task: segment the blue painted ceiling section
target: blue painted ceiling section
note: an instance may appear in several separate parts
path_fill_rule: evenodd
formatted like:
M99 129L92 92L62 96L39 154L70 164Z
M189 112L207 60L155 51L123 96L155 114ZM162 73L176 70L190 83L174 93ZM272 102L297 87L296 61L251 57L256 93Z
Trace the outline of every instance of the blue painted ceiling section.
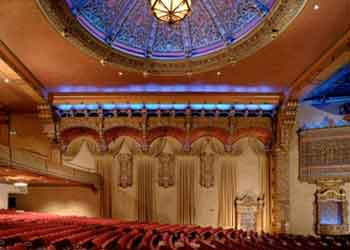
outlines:
M342 67L327 80L322 83L317 87L312 90L304 99L304 101L313 101L316 103L318 100L319 102L326 101L332 101L332 99L339 99L337 98L343 99L346 97L350 97L350 65L348 63Z
M350 102L350 65L347 64L342 67L336 72L328 79L315 88L308 94L304 97L302 101L311 105L314 107L329 113L343 115L348 114L347 107Z
M177 25L171 25L157 21L150 10L149 0L65 0L70 8L72 13L84 28L103 43L112 48L137 57L161 59L181 59L206 55L237 42L253 30L267 17L277 1L273 0L200 0L192 1L192 10L189 16Z

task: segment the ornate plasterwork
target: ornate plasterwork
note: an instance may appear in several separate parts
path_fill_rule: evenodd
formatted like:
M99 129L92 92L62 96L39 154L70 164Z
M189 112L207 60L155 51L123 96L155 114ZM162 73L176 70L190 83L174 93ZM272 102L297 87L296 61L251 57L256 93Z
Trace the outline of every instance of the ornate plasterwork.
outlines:
M287 232L290 221L290 205L289 177L290 162L289 161L289 150L291 141L294 131L298 106L298 102L295 100L290 100L282 106L278 114L276 126L277 137L272 149L271 156L273 161L272 168L272 208L273 212L272 219L272 229L276 232Z
M350 127L342 127L338 128L333 128L317 129L301 131L299 134L299 179L310 183L314 183L321 180L334 179L334 178L346 181L350 181L350 145L349 141L350 137Z
M248 194L240 198L236 198L235 202L236 210L236 228L248 231L253 230L258 232L262 230L263 221L263 217L264 199L258 198L253 195L248 195Z
M322 235L339 235L348 234L350 227L348 223L348 203L345 191L341 186L345 183L340 179L330 179L317 182L318 188L315 194L314 210L315 232Z
M159 164L158 183L160 187L162 187L166 188L171 187L175 185L175 156L174 154L166 153L161 153L158 157Z
M132 154L124 153L122 153L118 155L117 158L118 159L120 168L119 169L119 186L123 188L127 188L132 186L133 184L133 159Z
M204 26L198 25L199 30L193 30L193 36L190 43L186 32L186 24L175 28L170 32L168 27L164 26L158 27L152 21L142 22L150 32L144 32L139 24L136 29L131 29L138 19L133 17L132 6L139 11L145 10L138 17L147 15L145 6L137 6L138 4L126 4L124 8L117 8L116 11L123 12L122 17L113 22L110 16L102 15L106 22L112 24L113 30L104 30L104 27L95 26L95 36L85 30L74 15L78 16L82 20L83 18L78 8L69 9L66 1L38 0L39 5L50 21L63 36L92 56L110 64L117 65L129 70L164 75L181 75L188 72L198 72L212 70L237 61L253 53L258 49L266 45L287 27L290 22L299 14L307 0L276 0L273 4L268 1L238 1L235 8L239 13L243 13L243 18L239 18L233 23L243 25L238 23L248 17L247 24L242 26L249 30L241 30L231 33L236 30L227 16L230 12L220 9L220 5L215 7L208 1L198 1L198 6L202 11L195 12L191 18L195 20L208 20L207 24L208 28L203 30L199 29ZM117 33L122 35L118 38L132 37L133 50L128 49L121 53L121 46L117 49L112 48L116 46L113 42ZM213 40L210 48L204 51L213 52L195 57L192 55L203 53L203 46L209 46L201 44L206 40L198 36L204 32L209 32L207 38ZM109 35L102 38L96 38L101 30ZM188 49L198 45L198 52ZM254 29L250 27L254 21L258 23ZM159 40L153 39L160 32ZM266 9L266 5L272 5L270 10ZM121 40L116 43L121 44L126 41ZM171 46L176 51L168 51ZM176 59L168 59L174 54ZM169 39L161 39L169 35ZM208 15L204 19L201 15ZM260 15L266 16L262 19ZM243 36L238 32L243 32ZM144 58L139 57L144 54ZM162 57L165 52L166 56Z

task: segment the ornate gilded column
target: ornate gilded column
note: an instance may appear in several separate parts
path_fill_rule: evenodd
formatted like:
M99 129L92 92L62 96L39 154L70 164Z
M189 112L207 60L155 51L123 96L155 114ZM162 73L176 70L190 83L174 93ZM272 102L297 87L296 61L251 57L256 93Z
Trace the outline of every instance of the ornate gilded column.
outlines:
M272 149L272 160L271 177L272 209L272 231L277 232L288 232L290 221L290 204L289 181L289 170L290 166L289 159L289 152L290 142L294 131L293 130L296 118L298 103L296 100L291 100L281 107L277 117L276 126L276 139Z
M58 128L59 124L56 121L51 105L47 104L42 104L38 105L38 114L40 121L41 119L44 134L46 134L50 141L50 149L48 157L50 161L57 164L61 164L62 159L59 141L60 141L59 126Z

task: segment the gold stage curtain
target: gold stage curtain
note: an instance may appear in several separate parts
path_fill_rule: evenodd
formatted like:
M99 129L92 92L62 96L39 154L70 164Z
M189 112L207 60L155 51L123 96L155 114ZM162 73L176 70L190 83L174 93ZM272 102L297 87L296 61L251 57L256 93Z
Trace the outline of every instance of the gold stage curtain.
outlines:
M149 156L144 155L139 157L136 162L136 166L138 169L137 198L138 216L138 220L142 222L151 222L154 218L155 199L154 190L154 183L153 168L156 164L155 159Z
M96 156L96 164L97 172L101 175L103 182L102 187L101 185L100 200L100 206L101 216L110 218L112 215L112 205L111 207L112 195L112 173L113 157L110 155L105 154L103 155Z
M271 201L270 192L270 169L269 158L266 151L264 146L261 142L254 138L249 138L249 145L257 155L260 172L260 189L261 191L260 198L263 198L264 204L261 229L266 232L270 232L271 218L271 204L270 199Z
M189 156L178 156L176 160L177 167L178 171L177 186L178 211L178 223L183 224L194 224L195 220L195 180L195 172L194 170L196 162L196 158Z
M230 156L224 156L222 159L222 164L220 178L219 189L219 202L218 221L218 225L224 227L235 227L235 207L236 189L237 191L236 182L237 184L236 177L236 170L235 161L234 157Z

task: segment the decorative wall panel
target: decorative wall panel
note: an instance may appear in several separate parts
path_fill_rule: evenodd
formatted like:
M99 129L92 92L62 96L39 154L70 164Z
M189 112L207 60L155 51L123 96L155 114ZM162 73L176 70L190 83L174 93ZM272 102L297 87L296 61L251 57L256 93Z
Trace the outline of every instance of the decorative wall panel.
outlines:
M350 180L350 127L345 127L341 128L333 128L317 129L302 131L299 134L299 162L300 160L299 169L299 176L302 181L313 183L322 179L336 178L346 180Z

